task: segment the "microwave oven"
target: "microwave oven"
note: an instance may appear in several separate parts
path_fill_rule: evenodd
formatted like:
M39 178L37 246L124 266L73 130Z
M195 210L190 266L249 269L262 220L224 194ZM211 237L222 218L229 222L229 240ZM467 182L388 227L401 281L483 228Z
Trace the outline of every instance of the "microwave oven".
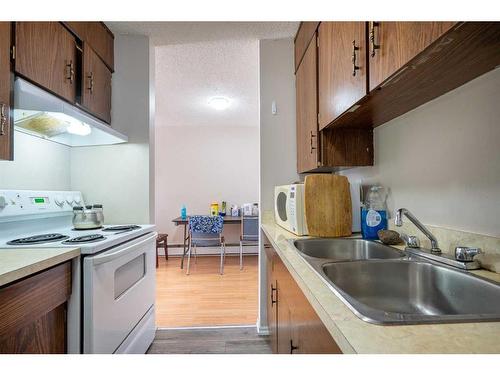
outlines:
M289 185L275 186L274 202L275 208L275 219L276 223L285 229L299 236L303 236L308 235L305 213L304 190L304 184L293 184Z

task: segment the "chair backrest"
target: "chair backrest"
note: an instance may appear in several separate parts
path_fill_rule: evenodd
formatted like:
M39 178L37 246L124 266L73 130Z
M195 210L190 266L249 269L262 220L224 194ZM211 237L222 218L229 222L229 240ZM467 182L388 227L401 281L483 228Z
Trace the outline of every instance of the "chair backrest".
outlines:
M199 246L215 246L219 244L224 222L223 217L219 216L194 215L189 217L189 230L192 244Z
M242 216L241 235L242 239L247 240L258 240L259 234L259 229L258 224L259 220L259 216Z

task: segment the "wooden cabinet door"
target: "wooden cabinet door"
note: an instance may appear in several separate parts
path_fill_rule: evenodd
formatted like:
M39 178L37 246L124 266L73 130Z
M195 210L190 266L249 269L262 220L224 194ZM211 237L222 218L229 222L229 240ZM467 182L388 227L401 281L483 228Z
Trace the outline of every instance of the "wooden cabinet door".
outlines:
M84 43L83 54L82 97L82 105L88 109L94 115L109 124L111 121L111 85L112 73L93 50L88 43Z
M366 44L366 22L322 22L319 27L318 71L319 121L319 129L320 131L367 94Z
M369 22L369 87L370 91L377 87L409 61L426 48L455 24L455 22Z
M88 43L111 71L114 71L114 36L108 28L101 22L84 22L70 21L64 23L80 40Z
M276 281L274 273L274 260L275 256L273 252L274 252L269 244L265 244L266 251L267 285L267 304L266 302L267 310L267 320L269 332L270 342L271 348L273 353L278 353L277 321L278 318L277 313L277 288Z
M277 354L292 354L292 347L293 343L292 336L292 326L291 311L290 306L286 298L284 293L279 295L278 316L277 322L278 326L277 328L278 336L278 345Z
M11 61L10 57L11 39L11 22L0 22L0 160L13 160L13 131L10 117L11 97Z
M15 71L19 74L74 104L76 93L76 82L75 78L76 66L76 47L74 37L58 22L16 22L15 32L16 36L16 45Z
M318 167L318 143L317 88L317 59L316 38L315 35L310 42L301 63L298 68L296 74L296 115L297 137L297 172L301 173L309 171Z
M316 32L319 22L301 22L295 38L294 44L295 62L295 72L298 68L310 43L311 39L315 39Z

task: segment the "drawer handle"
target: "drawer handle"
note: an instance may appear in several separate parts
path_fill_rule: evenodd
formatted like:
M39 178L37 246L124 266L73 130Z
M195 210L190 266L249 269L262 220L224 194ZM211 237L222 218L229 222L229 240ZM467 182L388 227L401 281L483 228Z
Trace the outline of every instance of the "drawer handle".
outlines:
M351 58L353 66L352 76L356 76L356 71L360 69L360 67L356 65L357 57L356 53L359 49L360 48L356 46L356 42L354 39L352 42L353 49L352 52L352 58Z
M278 289L274 287L272 283L271 284L271 304L273 305L278 301L274 298L274 294L277 290Z
M66 79L70 81L71 84L73 84L75 75L74 65L72 60L69 60L69 63L66 64Z
M372 58L375 57L377 48L378 49L380 49L380 45L376 44L375 37L375 27L379 27L381 23L377 22L371 22L370 36L369 36L371 47L371 52L370 54Z
M7 125L7 121L6 104L2 103L1 102L0 109L0 136L6 135L5 134L5 126Z
M318 136L314 134L313 133L312 129L310 132L310 153L313 154L313 150L317 149L317 147L314 147L313 144L313 138Z
M89 85L87 89L89 90L92 95L93 93L94 87L94 83L93 72L90 72L87 78L88 78L89 82L88 81Z
M293 344L293 340L290 340L290 354L293 354L293 351L299 349L299 347L298 346L294 346Z

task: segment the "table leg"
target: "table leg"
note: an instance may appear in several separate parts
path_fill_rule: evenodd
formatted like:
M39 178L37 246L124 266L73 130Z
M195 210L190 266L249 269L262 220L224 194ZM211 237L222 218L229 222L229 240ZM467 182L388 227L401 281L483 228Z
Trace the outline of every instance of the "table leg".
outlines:
M187 236L187 224L184 224L184 228L183 245L183 253L181 261L181 269L183 269L184 259L184 258L186 254Z

